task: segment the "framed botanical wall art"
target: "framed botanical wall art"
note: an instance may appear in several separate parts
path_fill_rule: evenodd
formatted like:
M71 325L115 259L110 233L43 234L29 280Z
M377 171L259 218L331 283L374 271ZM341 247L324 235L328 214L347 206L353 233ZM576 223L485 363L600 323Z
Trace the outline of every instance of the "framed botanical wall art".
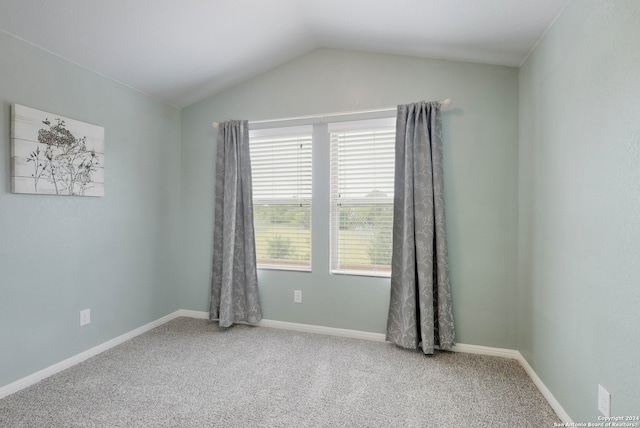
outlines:
M87 196L104 196L104 162L105 158L104 141L104 128L20 105L14 104L12 109L11 128L12 132L11 145L12 154L11 167L12 193Z

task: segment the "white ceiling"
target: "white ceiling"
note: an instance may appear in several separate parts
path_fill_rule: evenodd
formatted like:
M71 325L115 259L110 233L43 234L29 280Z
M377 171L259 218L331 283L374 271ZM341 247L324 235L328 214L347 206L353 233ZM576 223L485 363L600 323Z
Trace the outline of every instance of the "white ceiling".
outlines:
M505 65L518 66L569 0L0 0L0 29L30 42L69 60L121 82L179 108L189 105L319 47L328 47Z

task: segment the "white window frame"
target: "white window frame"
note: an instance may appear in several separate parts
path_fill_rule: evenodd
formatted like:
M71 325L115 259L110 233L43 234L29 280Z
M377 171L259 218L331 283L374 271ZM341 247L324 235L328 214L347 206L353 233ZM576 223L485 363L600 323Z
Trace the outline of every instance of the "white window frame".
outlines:
M388 118L329 123L328 128L331 144L330 176L331 180L330 187L330 273L339 274L384 277L390 277L390 256L392 249L393 207L393 189L395 161L394 157L395 147L395 117ZM343 257L344 253L342 249L364 244L354 234L366 236L375 233L375 223L383 222L389 226L383 229L383 243L388 244L389 264L380 265L370 260L369 263L349 261ZM372 146L370 151L362 146L355 148L356 152L362 150L362 156L373 160L372 183L359 180L366 180L368 171L359 171L358 160L345 152L346 141L338 142L338 134L355 138L355 133L376 130L381 130L382 138ZM386 210L380 212L380 216L363 223L359 231L352 233L349 239L340 228L340 213L345 204L354 207L380 204L385 206ZM376 236L371 235L365 239L369 241L366 245L375 245ZM373 249L375 257L385 257L383 250ZM383 193L380 197L370 196L371 192L377 190ZM381 146L380 155L375 154L375 145ZM376 175L380 181L375 183ZM366 194L368 186L372 189ZM341 166L340 161L341 156L343 161Z
M302 251L308 251L308 258L286 259L262 257L258 254L258 269L284 270L310 272L312 268L311 250L312 246L311 240L312 230L311 218L312 202L312 126L290 126L285 127L262 129L251 129L249 134L252 168L252 178L254 213L254 228L257 233L270 233L261 228L259 221L255 215L256 207L263 206L290 206L294 200L297 205L308 207L309 217L308 248L304 247ZM305 144L304 151L298 159L297 178L286 183L280 182L274 177L268 177L261 182L259 176L263 174L279 174L275 171L282 160L274 158L273 171L264 170L264 164L268 156L264 150L268 145L267 140L273 139L297 138L301 136L301 144ZM306 233L291 236L294 247L298 248L306 243ZM287 169L291 163L287 162L282 164L280 171ZM256 150L259 144L263 147L261 158ZM268 187L272 187L274 193L268 195ZM276 158L279 153L275 152L269 155ZM291 196L283 193L291 191ZM291 157L291 152L285 154ZM262 251L257 247L257 253Z

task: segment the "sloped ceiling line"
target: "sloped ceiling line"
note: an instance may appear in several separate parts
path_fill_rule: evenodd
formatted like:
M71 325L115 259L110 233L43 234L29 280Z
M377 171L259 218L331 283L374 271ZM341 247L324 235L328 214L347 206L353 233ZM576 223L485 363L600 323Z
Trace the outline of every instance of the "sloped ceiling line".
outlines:
M192 104L317 48L324 47L514 66L518 66L569 0L393 0L162 0L0 0L0 30L28 41L68 60L125 84L179 108Z

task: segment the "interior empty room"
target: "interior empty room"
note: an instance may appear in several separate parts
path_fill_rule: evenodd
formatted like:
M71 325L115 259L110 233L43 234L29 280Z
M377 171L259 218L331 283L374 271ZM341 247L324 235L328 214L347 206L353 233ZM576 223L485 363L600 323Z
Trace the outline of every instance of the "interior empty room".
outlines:
M511 424L554 426L640 426L640 0L506 0L402 1L326 0L130 2L0 0L0 388L0 425L15 426L76 426L393 426L509 426L494 415L512 414ZM388 342L395 262L398 185L373 161L352 176L338 168L350 155L338 146L355 126L375 124L381 144L397 144L400 106L430 105L439 116L447 270L455 344L426 356L426 346L409 351ZM247 126L253 163L252 228L261 321L222 328L212 304L217 257L231 250L215 230L224 227L218 205L222 127L237 121ZM268 199L274 181L260 182L261 164L284 170L308 161L305 197ZM22 114L38 116L40 151L20 153ZM102 149L86 149L93 137L77 140L72 165L71 145L44 139L68 136L64 126L97 133ZM295 134L296 159L260 151ZM350 200L339 186L343 176L365 189ZM21 192L16 171L29 168L25 192ZM195 400L215 390L205 407ZM353 158L370 155L368 142ZM153 415L158 402L168 410ZM28 407L40 396L43 407ZM385 223L386 233L370 228Z

